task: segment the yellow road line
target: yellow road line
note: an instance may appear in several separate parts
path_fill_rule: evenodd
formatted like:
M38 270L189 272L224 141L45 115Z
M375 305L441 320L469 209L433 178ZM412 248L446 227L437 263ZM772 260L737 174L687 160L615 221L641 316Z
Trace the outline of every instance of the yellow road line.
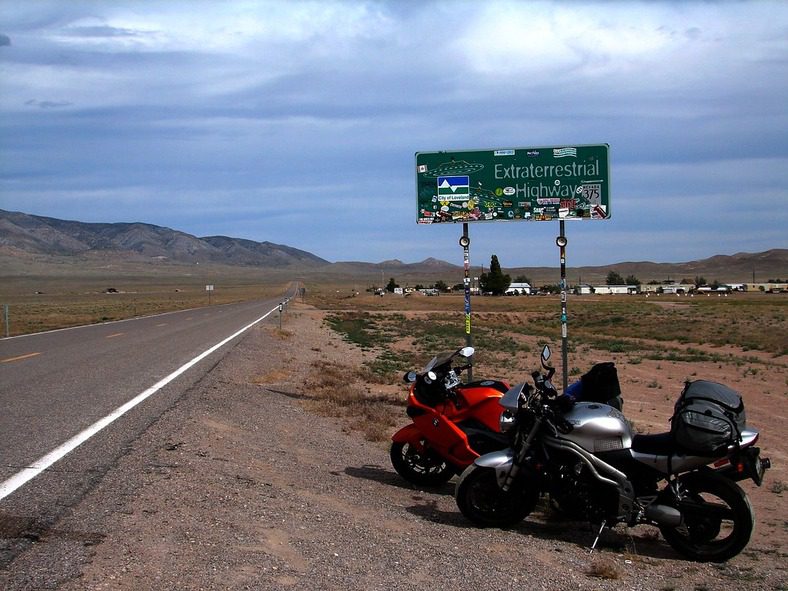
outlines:
M121 336L125 333L119 332L121 333L116 333L109 335L108 334L105 338L109 339L110 338L114 338L120 336Z
M25 359L37 356L41 354L41 352L35 352L19 356L0 360L0 363L8 363Z

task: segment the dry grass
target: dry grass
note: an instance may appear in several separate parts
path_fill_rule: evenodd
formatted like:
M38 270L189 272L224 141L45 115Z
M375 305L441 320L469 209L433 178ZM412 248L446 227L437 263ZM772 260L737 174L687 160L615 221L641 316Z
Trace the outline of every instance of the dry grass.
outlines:
M591 577L608 580L616 580L621 577L621 573L615 562L607 558L598 558L590 565L586 574Z
M210 306L260 299L284 293L287 282L271 284L253 283L238 277L202 277L196 274L192 276L172 277L109 277L98 280L94 278L40 278L10 279L0 282L0 304L9 305L9 335L12 336L68 327L112 321L173 311L209 306L209 292L205 290L206 285L214 285L214 290L210 292ZM0 334L5 335L4 320L0 314ZM109 288L117 292L108 293Z
M370 373L366 370L317 360L312 366L309 377L305 385L304 394L310 409L325 415L352 419L347 424L353 428L363 432L368 441L383 441L388 440L391 430L401 419L404 397L385 394L373 394L363 385L370 383Z

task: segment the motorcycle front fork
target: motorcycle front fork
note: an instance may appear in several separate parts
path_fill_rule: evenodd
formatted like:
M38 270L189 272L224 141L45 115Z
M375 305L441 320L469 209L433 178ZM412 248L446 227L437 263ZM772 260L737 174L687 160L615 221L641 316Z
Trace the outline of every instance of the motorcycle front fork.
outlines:
M541 417L537 417L531 429L522 444L517 448L518 450L513 460L512 465L501 486L501 488L504 492L508 492L515 481L520 469L520 467L525 460L526 455L531 445L531 443L540 428L542 421Z

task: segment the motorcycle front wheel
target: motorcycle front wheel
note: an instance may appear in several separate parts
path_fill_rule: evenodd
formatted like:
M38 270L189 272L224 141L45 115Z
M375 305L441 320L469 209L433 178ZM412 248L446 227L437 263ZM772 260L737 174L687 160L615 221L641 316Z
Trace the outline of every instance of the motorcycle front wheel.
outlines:
M754 523L754 515L750 502L743 490L735 483L724 478L699 474L694 474L681 479L681 485L685 496L680 500L676 500L668 490L663 491L663 502L679 509L683 517L683 524L677 527L660 526L660 531L668 543L677 551L690 559L703 562L723 562L739 554L749 542Z
M409 444L394 442L390 450L390 459L395 470L405 479L415 484L427 486L436 486L447 482L455 473L453 468L448 462L437 456L428 452L422 453Z
M508 527L516 525L532 512L538 502L539 492L537 488L526 486L504 492L498 485L495 468L481 467L474 464L466 469L458 482L455 493L455 499L462 514L476 525L483 527Z

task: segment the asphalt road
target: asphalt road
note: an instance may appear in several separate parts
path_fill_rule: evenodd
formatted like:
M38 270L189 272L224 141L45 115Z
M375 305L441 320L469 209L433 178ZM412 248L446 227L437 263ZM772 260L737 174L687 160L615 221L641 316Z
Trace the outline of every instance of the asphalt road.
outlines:
M76 328L2 340L0 346L0 492L0 565L11 558L25 540L35 542L37 531L42 531L88 490L148 425L212 368L241 336L237 336L152 393L141 402L29 481L17 487L7 485L37 461L134 398L147 391L206 351L273 310L263 322L277 322L279 299L195 309L125 321Z

